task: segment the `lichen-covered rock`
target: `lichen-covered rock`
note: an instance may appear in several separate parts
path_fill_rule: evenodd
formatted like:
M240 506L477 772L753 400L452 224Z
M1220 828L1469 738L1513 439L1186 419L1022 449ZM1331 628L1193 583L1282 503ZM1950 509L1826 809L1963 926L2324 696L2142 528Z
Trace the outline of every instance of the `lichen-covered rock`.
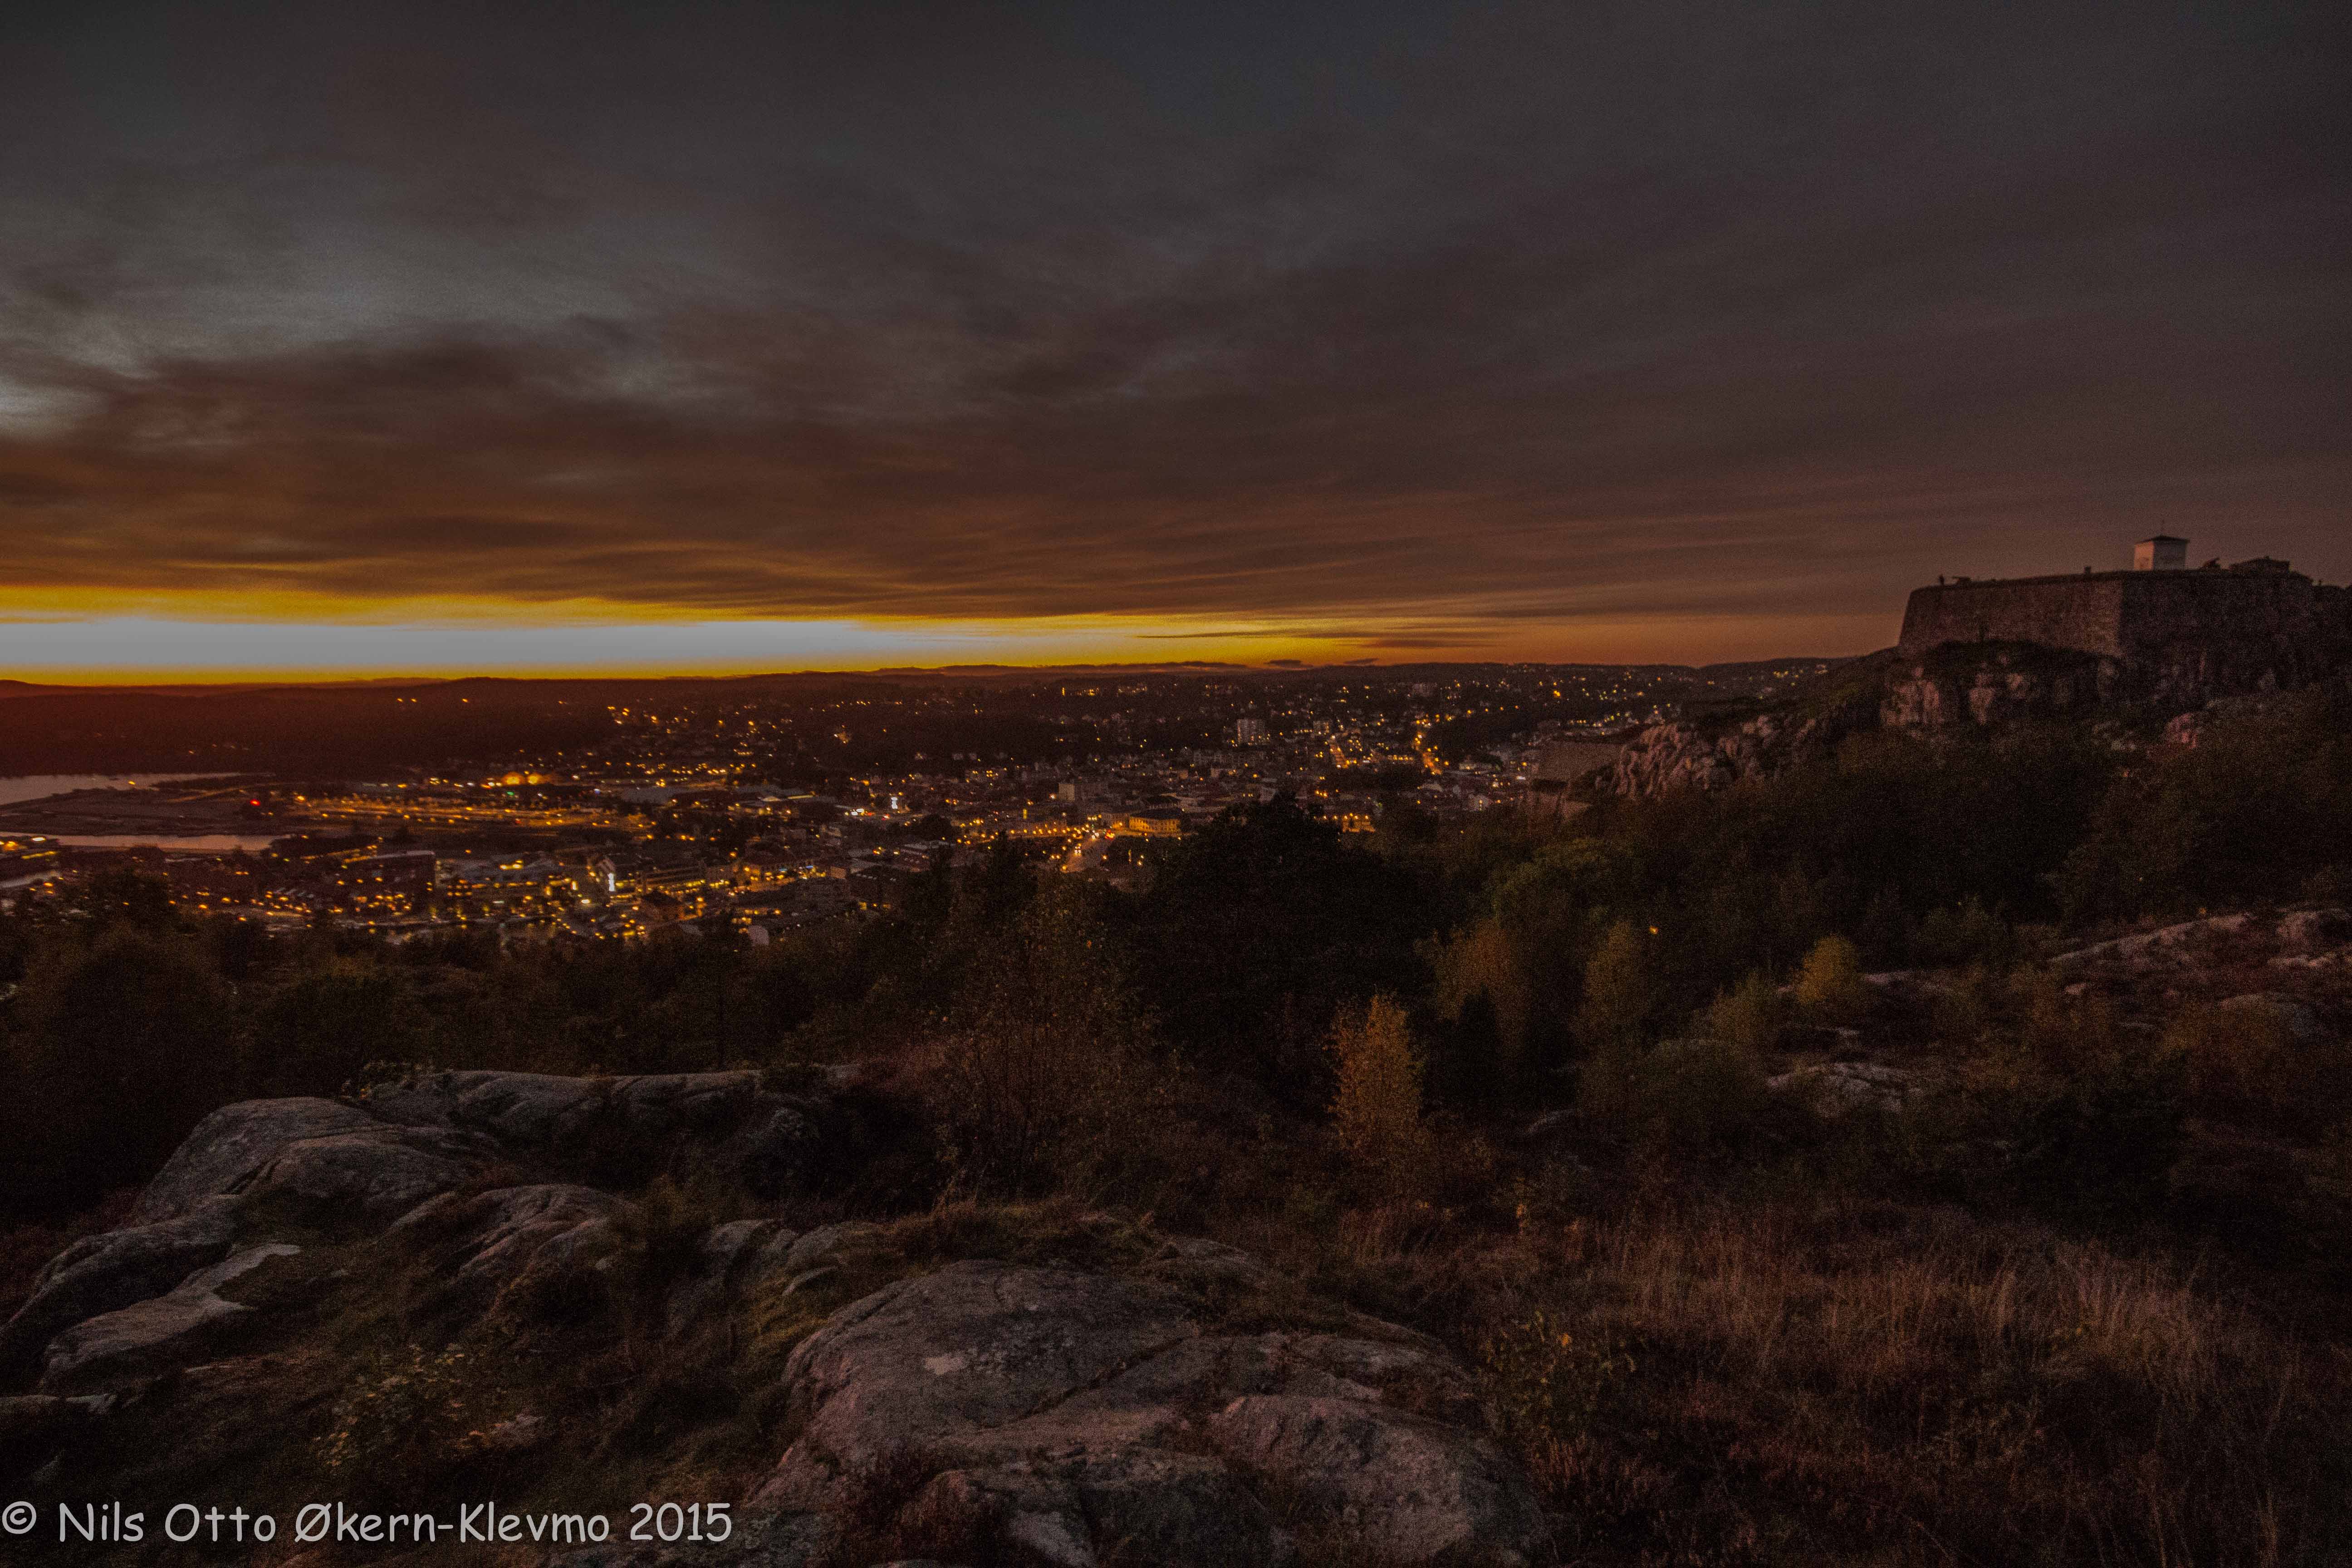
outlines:
M2239 912L2179 923L2091 945L2053 956L2048 962L2053 969L2068 969L2089 965L2105 965L2130 972L2184 966L2192 962L2201 943L2247 935L2253 930L2252 916Z
M626 1127L634 1133L656 1139L700 1132L730 1131L740 1126L761 1095L760 1075L751 1070L705 1073L649 1075L613 1079L612 1098Z
M1208 1426L1233 1463L1255 1477L1278 1483L1301 1503L1324 1512L1343 1537L1374 1546L1390 1561L1414 1563L1474 1558L1483 1551L1495 1557L1521 1558L1544 1534L1539 1507L1514 1466L1491 1438L1357 1398L1253 1394L1236 1400Z
M497 1071L455 1071L428 1074L372 1089L366 1101L370 1111L385 1121L468 1129L488 1134L513 1151L543 1152L583 1142L594 1132L654 1142L686 1135L732 1132L763 1098L758 1072L738 1071L589 1078Z
M275 1258L300 1251L291 1244L273 1243L249 1247L193 1275L172 1291L119 1310L93 1317L64 1331L50 1342L45 1360L42 1388L53 1390L154 1372L187 1363L209 1343L212 1330L253 1310L220 1297L220 1287Z
M142 1195L135 1216L150 1224L184 1215L210 1198L278 1194L324 1211L383 1224L432 1194L461 1184L494 1155L494 1147L478 1138L446 1129L385 1125L358 1108L314 1098L239 1102L215 1111L197 1125Z
M595 1174L593 1167L616 1166L644 1174L688 1147L700 1158L732 1169L755 1191L775 1193L811 1173L826 1145L825 1099L771 1093L756 1071L735 1071L586 1078L498 1071L446 1071L424 1074L371 1089L365 1101L367 1112L381 1122L408 1127L463 1130L493 1139L503 1151L576 1173Z
M518 1072L461 1071L428 1074L373 1089L366 1097L367 1110L375 1119L401 1125L462 1127L484 1132L516 1149L541 1149L577 1140L605 1110L612 1080Z
M993 1452L997 1434L1198 1334L1189 1316L1172 1294L1155 1296L1104 1277L969 1261L896 1285L845 1308L793 1354L786 1373L792 1404L809 1414L802 1434L762 1493L766 1500L814 1509L832 1500L837 1482L911 1443L946 1451L969 1444Z
M37 1278L31 1296L0 1331L0 1367L16 1365L37 1354L61 1331L99 1314L119 1310L173 1289L196 1269L224 1258L232 1245L238 1199L211 1196L173 1218L80 1238L51 1260Z
M374 1127L290 1142L251 1177L245 1190L252 1194L277 1194L332 1217L356 1216L371 1224L387 1224L428 1196L463 1185L493 1159L496 1152L478 1138L445 1130Z
M378 1124L364 1111L335 1101L312 1098L243 1101L219 1109L199 1122L142 1194L133 1217L143 1224L171 1218L186 1211L204 1198L241 1193L259 1172L294 1143L374 1128Z
M789 1238L780 1235L761 1247L760 1258L772 1262L775 1271L795 1273L812 1268L840 1251L878 1236L882 1227L871 1223L852 1221L823 1226Z
M1800 1093L1809 1096L1817 1109L1832 1117L1850 1110L1870 1107L1889 1110L1898 1110L1921 1090L1915 1073L1883 1064L1847 1061L1802 1067L1767 1079L1767 1089L1778 1093Z
M445 1194L417 1206L393 1224L394 1233L432 1230L462 1237L455 1260L454 1281L462 1286L503 1287L534 1268L589 1263L618 1247L616 1224L634 1205L596 1189L565 1184L543 1184L491 1190L468 1196Z
M837 1507L874 1470L918 1455L935 1471L922 1506L982 1510L1024 1549L1074 1568L1097 1563L1281 1563L1290 1552L1290 1522L1406 1561L1521 1561L1541 1537L1541 1518L1525 1481L1476 1427L1477 1404L1461 1370L1417 1337L1393 1330L1390 1340L1317 1333L1218 1334L1203 1325L1192 1296L1167 1282L968 1261L889 1287L845 1309L795 1352L786 1369L788 1400L804 1417L800 1436L754 1500L763 1507L807 1510ZM1279 1520L1263 1500L1265 1487L1307 1509L1304 1521Z
M2336 908L2296 910L2281 917L2275 933L2282 948L2293 953L2316 953L2352 941L2352 914Z
M788 1246L793 1235L774 1219L733 1221L711 1228L698 1244L693 1270L672 1289L667 1310L667 1330L672 1338L688 1333L725 1302L739 1277L749 1272L748 1264L772 1238L782 1237Z

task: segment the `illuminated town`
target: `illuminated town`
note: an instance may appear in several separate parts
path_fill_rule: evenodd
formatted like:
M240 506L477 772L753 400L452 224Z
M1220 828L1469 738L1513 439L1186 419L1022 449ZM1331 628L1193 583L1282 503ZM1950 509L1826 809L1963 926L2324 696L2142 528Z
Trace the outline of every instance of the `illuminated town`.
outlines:
M54 899L91 871L128 864L166 877L184 908L291 927L328 921L398 939L439 927L488 928L506 941L636 939L670 926L735 930L757 945L785 930L898 907L917 878L990 853L1009 852L1129 887L1148 875L1151 847L1198 828L1229 808L1287 796L1347 833L1456 820L1483 812L1576 809L1562 792L1614 753L1613 738L1711 698L1753 696L1826 667L1810 662L1696 670L1679 667L1507 666L1185 675L1112 672L992 683L905 681L809 699L748 693L706 683L639 684L643 697L604 704L604 734L585 745L344 780L260 774L173 778L140 790L85 788L0 809L0 901Z

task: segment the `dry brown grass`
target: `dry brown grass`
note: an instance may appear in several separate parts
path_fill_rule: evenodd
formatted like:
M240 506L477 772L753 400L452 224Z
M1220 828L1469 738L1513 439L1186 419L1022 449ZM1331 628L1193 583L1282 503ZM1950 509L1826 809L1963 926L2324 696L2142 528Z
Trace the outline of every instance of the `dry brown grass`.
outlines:
M1337 1152L1268 1144L1234 1164L1206 1227L1318 1290L1437 1335L1480 1365L1501 1431L1537 1479L1559 1525L1558 1563L1585 1564L2294 1564L2352 1563L2352 1351L2329 1326L2332 1297L2310 1281L2258 1288L2241 1266L2125 1228L2103 1241L2011 1209L1993 1215L1813 1180L1719 1182L1586 1171L1573 1161L1495 1173L1486 1204L1416 1196L1352 1205Z
M1626 1346L1634 1370L1603 1381L1585 1418L1520 1436L1522 1449L1587 1560L1727 1563L1775 1560L1913 1563L2278 1563L2335 1562L2352 1528L2344 1496L2347 1368L2342 1352L2313 1352L2242 1306L2212 1298L2174 1268L2031 1227L1995 1230L1952 1213L1801 1215L1751 1206L1629 1216L1527 1241L1552 1321L1574 1324L1580 1346Z

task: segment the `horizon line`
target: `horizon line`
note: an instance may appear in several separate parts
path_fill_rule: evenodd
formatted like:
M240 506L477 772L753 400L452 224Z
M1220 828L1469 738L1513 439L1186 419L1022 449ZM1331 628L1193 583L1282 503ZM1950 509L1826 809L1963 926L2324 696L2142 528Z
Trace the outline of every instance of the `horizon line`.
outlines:
M1223 674L1270 676L1330 672L1435 669L1591 668L1701 669L1779 664L1836 664L1871 656L1864 654L1780 654L1762 658L1696 661L1647 659L1357 659L1320 662L1286 659L1251 663L1207 660L895 665L853 668L793 668L709 672L569 670L446 674L340 675L331 673L250 675L224 672L207 679L172 674L151 679L110 671L102 679L36 680L0 675L0 691L59 692L255 689L285 688L344 689L436 687L473 683L725 683L769 679L930 677L1046 677L1057 674Z

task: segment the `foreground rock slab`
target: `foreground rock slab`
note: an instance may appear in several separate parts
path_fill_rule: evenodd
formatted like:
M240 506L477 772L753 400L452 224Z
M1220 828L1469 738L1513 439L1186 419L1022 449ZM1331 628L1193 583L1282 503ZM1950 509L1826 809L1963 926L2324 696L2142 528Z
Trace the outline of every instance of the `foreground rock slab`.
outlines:
M219 1288L277 1257L293 1255L301 1249L289 1244L273 1243L248 1247L194 1274L167 1294L87 1320L58 1336L47 1348L43 1381L44 1389L68 1388L95 1376L151 1372L187 1361L192 1344L200 1343L212 1330L253 1310L220 1297Z
M0 1368L37 1354L60 1331L102 1313L117 1310L171 1290L196 1269L222 1260L232 1247L237 1200L208 1197L173 1218L81 1238L52 1259L37 1279L32 1295L0 1331Z
M748 1072L574 1080L519 1074L432 1073L353 1104L317 1099L244 1102L206 1117L147 1189L128 1227L78 1242L52 1263L0 1343L0 1462L34 1470L168 1414L205 1422L205 1449L264 1444L331 1399L344 1370L307 1338L391 1280L397 1311L442 1337L484 1321L597 1353L621 1331L581 1307L622 1300L629 1326L666 1337L668 1358L738 1356L745 1326L786 1323L758 1363L763 1410L781 1394L793 1439L735 1514L739 1532L724 1542L609 1543L573 1560L629 1568L803 1568L812 1562L1045 1562L1071 1568L1280 1568L1297 1562L1524 1564L1544 1541L1543 1519L1526 1479L1493 1440L1471 1379L1433 1340L1345 1310L1234 1248L1082 1222L1084 1268L970 1260L924 1271L894 1226L846 1220L799 1233L776 1217L734 1219L690 1233L659 1232L649 1208L614 1193L664 1172L718 1169L750 1188L793 1181L816 1152L855 1148L863 1112L831 1079L793 1078L789 1095ZM558 1439L547 1415L504 1407L471 1441L508 1465ZM307 1247L303 1262L229 1288L240 1277ZM666 1249L660 1271L635 1272L652 1233ZM400 1251L381 1274L358 1261L383 1245Z
M618 1226L632 1206L596 1187L550 1176L644 1177L672 1166L719 1167L759 1191L781 1190L810 1167L835 1163L825 1140L855 1133L832 1105L855 1077L826 1074L795 1095L774 1092L750 1070L594 1079L485 1071L427 1073L381 1088L356 1103L310 1097L236 1102L204 1117L140 1196L129 1226L78 1241L44 1269L30 1298L0 1330L0 1387L12 1386L47 1362L47 1376L79 1379L161 1367L203 1348L208 1329L238 1314L235 1304L183 1287L192 1274L291 1226L318 1226L349 1236L425 1222L479 1237L452 1266L453 1287L493 1294L533 1271L590 1266L619 1247ZM731 1237L738 1245L705 1261L701 1292L679 1302L680 1324L692 1323L719 1300L752 1243L790 1246L772 1225Z
M1178 1290L1148 1281L970 1261L889 1287L845 1309L796 1352L787 1366L788 1396L805 1424L753 1505L792 1510L835 1510L893 1479L908 1491L912 1518L984 1517L1010 1542L1066 1568L1100 1564L1284 1563L1304 1534L1391 1563L1523 1563L1543 1537L1540 1511L1524 1478L1476 1424L1476 1403L1458 1365L1398 1330L1394 1341L1305 1332L1219 1333Z

